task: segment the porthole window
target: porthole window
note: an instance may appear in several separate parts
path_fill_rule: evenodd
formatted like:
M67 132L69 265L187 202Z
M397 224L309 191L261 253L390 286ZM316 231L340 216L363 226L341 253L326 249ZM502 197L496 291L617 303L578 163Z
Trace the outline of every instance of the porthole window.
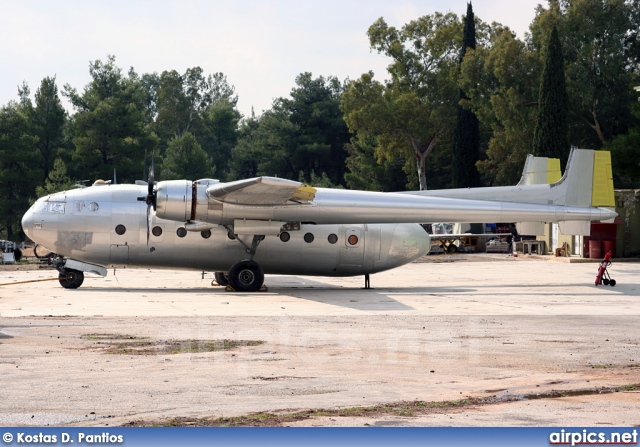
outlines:
M290 239L290 233L286 232L282 232L279 237L282 242L288 242Z
M336 244L338 240L338 236L337 235L332 233L328 237L328 242L331 244Z
M125 234L126 230L126 228L124 225L120 224L115 227L115 231L118 235L122 235Z
M357 245L359 240L357 236L353 234L348 237L348 243L351 245Z
M161 236L163 232L162 228L158 226L154 226L152 230L152 234L157 237Z
M210 229L206 229L208 230L201 231L201 234L202 238L207 239L211 237L211 231Z
M308 243L310 243L314 241L314 235L311 233L306 233L304 236L304 241Z
M177 236L181 238L183 238L186 236L187 232L185 228L183 227L179 227L176 232Z

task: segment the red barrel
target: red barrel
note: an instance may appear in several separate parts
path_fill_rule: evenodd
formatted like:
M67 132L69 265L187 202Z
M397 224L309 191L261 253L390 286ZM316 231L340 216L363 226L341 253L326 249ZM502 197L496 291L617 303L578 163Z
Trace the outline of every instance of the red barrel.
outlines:
M607 254L605 253L611 252L613 258L615 254L614 251L614 242L610 240L605 240L603 241L602 242L602 254Z
M592 259L602 258L601 241L599 240L589 240L589 256Z

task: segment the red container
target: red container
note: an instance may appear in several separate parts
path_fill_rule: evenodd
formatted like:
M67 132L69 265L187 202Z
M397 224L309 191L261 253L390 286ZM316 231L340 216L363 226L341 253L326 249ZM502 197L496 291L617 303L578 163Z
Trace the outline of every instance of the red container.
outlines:
M591 259L595 259L603 257L602 256L601 241L599 240L590 240L589 243L589 256Z
M611 256L613 257L615 256L614 249L614 242L610 240L606 240L602 241L602 255L606 255L606 253L611 252Z

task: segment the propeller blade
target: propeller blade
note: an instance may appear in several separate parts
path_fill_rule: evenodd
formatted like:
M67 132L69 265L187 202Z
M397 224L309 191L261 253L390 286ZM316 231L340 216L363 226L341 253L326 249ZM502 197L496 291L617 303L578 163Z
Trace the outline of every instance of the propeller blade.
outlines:
M147 207L147 236L146 243L147 241L147 246L149 246L150 235L151 217L150 211L151 207L150 203Z
M154 191L155 177L155 166L154 153L152 153L152 160L149 172L148 185L148 193L150 196L153 195Z

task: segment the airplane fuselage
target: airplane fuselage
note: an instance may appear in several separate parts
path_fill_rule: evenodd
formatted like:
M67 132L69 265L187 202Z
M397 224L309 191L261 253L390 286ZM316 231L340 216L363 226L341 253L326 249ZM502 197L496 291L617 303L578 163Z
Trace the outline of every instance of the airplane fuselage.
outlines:
M224 226L215 225L201 231L186 231L184 222L160 219L152 211L147 237L147 205L137 199L145 195L147 187L139 185L102 185L58 193L39 199L23 218L23 228L31 239L63 257L101 266L116 267L176 268L226 272L237 261L248 257L246 246L251 246L252 236L238 236L246 245L241 244ZM266 235L255 255L255 261L261 265L265 273L334 276L362 275L391 269L412 261L427 253L430 247L430 237L418 224L360 224L316 225L303 223L297 229L274 235Z

